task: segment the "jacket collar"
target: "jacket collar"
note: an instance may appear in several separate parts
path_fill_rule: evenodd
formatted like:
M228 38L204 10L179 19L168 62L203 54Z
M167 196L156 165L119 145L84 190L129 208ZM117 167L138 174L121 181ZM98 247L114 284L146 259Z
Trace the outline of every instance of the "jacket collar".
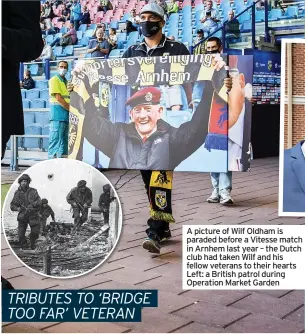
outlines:
M143 39L141 43L140 42L138 46L137 46L135 50L140 51L145 51L143 52L147 53L147 45L145 41L145 39ZM159 48L163 48L167 40L167 39L163 33L162 36L161 40L159 44L155 49Z
M302 141L298 143L298 144L291 148L290 163L291 167L295 173L297 177L304 192L305 194L305 171L304 173L305 167L305 158L302 151L302 145L305 141Z

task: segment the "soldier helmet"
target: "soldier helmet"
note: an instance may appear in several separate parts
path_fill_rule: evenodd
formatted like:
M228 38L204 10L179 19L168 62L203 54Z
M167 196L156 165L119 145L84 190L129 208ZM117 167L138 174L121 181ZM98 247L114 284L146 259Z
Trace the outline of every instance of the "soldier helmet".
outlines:
M41 203L44 204L48 204L48 200L44 198L44 199L41 200Z
M110 186L111 185L107 184L103 186L103 190L106 191L110 191Z
M77 187L82 187L86 186L87 182L85 180L81 180L77 183Z
M28 174L24 174L20 176L18 180L18 182L20 185L22 181L25 180L29 183L31 182L31 179L29 175Z

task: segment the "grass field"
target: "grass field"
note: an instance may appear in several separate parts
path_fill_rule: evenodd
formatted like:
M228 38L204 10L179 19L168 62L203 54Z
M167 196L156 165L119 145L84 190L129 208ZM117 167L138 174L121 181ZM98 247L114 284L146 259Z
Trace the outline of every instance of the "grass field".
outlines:
M5 184L1 185L1 208L3 205L3 203L5 199L5 197L8 191L11 186L11 184Z

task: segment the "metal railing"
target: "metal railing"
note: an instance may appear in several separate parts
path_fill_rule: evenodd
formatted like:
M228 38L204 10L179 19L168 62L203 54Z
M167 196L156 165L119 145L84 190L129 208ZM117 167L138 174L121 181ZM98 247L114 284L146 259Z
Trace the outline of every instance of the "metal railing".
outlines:
M237 15L233 17L236 19L251 9L251 19L252 27L251 31L252 35L252 49L255 49L255 22L256 24L255 18L256 4L262 1L260 0L256 0L256 1L252 3L253 4L247 7ZM206 37L198 43L191 47L191 53L200 45L204 43L211 37L215 34L220 31L222 31L222 43L223 47L225 47L226 37L226 27L230 20L225 20L227 21L223 22L222 26L220 27L208 36ZM268 0L265 0L264 13L265 11L265 41L267 42L270 40L268 24Z

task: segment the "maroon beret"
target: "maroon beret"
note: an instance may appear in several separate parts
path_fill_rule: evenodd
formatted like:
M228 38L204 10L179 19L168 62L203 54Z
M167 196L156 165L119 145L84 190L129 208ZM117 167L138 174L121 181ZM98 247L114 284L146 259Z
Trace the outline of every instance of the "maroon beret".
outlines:
M149 87L151 88L144 88L138 91L126 101L125 105L127 106L128 105L133 108L137 105L148 104L150 105L155 104L159 104L160 102L161 95L161 91L158 89L154 87Z

